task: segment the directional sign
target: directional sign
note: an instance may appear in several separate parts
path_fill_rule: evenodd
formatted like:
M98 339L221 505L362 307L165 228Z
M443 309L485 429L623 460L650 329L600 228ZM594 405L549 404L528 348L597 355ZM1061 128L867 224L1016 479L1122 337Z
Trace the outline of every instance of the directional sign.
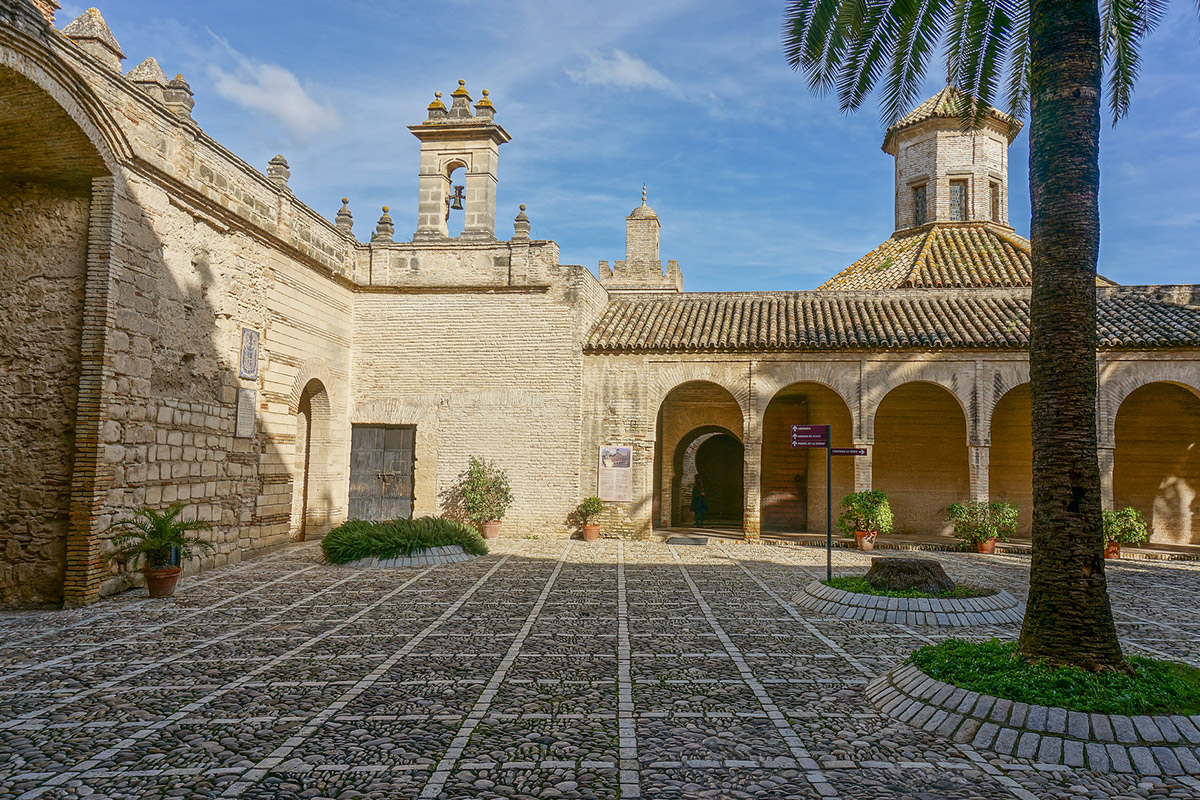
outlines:
M791 425L791 446L795 448L828 448L828 427L824 425Z
M831 449L831 455L836 456L867 456L867 448L841 448L835 447Z

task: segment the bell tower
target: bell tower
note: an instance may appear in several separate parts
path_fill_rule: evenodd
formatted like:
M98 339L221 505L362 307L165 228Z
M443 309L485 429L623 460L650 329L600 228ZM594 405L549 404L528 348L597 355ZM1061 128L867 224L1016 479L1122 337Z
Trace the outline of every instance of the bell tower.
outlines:
M1008 228L1008 147L1021 129L1021 122L989 106L978 129L968 130L963 128L961 107L971 99L956 88L947 86L890 127L885 136L882 149L895 158L895 223L897 232L915 230L932 223L987 223Z
M452 93L451 107L447 110L438 91L428 107L428 120L408 128L421 141L419 183L418 222L413 241L449 238L447 220L451 210L463 209L464 222L461 238L487 241L495 240L495 212L498 177L498 147L511 139L510 135L494 121L495 110L485 89L473 112L465 81L460 80L458 88ZM451 178L458 169L465 174L464 184L455 187Z

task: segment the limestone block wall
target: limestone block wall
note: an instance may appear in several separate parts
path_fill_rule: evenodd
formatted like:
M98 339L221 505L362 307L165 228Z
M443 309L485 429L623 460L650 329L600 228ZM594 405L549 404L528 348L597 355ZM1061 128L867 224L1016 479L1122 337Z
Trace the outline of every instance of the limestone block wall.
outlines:
M6 489L0 497L0 605L61 603L70 507L87 255L89 197L73 191L30 184L0 187L0 280L5 288L0 294L0 440L0 470Z
M503 535L566 534L565 518L580 500L578 458L581 422L581 339L594 320L604 297L594 278L580 267L561 267L549 274L549 287L497 287L488 292L363 291L355 295L351 423L415 425L414 514L418 516L441 513L443 498L473 455L494 460L509 474L515 500L504 521Z
M1008 226L1007 135L992 121L978 132L963 133L954 119L936 119L898 133L896 140L895 182L896 200L896 230L902 230L916 225L916 210L913 204L913 187L922 184L927 186L927 221L951 221L949 182L954 179L968 179L967 219L991 221ZM999 185L999 220L991 220L990 186L993 182Z

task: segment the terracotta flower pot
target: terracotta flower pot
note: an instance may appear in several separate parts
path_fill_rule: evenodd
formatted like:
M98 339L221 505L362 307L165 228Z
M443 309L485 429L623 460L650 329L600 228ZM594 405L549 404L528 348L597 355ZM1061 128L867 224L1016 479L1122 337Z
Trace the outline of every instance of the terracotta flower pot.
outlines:
M995 537L990 539L977 541L977 551L981 554L995 554L995 545L996 541Z
M501 522L498 520L491 520L483 523L481 527L481 533L484 539L494 539L498 538L500 529Z
M182 567L177 566L164 569L143 569L143 573L150 598L164 598L173 596L177 584L182 572Z
M873 551L873 545L878 533L871 531L856 531L854 533L858 549L864 551Z
M1119 542L1111 541L1107 541L1105 545L1103 556L1107 559L1120 559L1121 545Z
M583 541L593 542L599 540L600 528L601 526L597 524L581 525Z

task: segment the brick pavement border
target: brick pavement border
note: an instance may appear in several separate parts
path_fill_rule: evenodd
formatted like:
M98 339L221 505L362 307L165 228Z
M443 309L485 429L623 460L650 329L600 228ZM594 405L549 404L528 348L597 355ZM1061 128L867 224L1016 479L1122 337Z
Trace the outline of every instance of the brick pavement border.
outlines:
M843 618L872 622L949 627L1021 623L1025 613L1024 605L1004 589L992 595L970 598L899 598L849 592L824 585L819 581L813 581L804 587L793 599L795 604L817 612Z
M1200 775L1200 715L1129 716L1075 712L1060 708L1018 703L962 689L929 677L913 664L905 664L871 681L864 691L866 698L884 714L935 735L979 749L1041 764L1086 767L1098 772L1120 772L1147 775Z
M468 554L459 545L448 545L426 549L418 555L403 556L387 559L381 559L374 557L362 559L332 566L343 567L370 568L379 567L384 568L426 566L437 564L460 562L479 557Z

